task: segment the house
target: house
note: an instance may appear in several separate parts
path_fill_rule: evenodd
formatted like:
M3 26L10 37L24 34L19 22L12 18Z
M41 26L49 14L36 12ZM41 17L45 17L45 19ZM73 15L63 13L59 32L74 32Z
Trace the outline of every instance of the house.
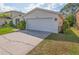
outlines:
M7 21L7 22L11 20L11 18L7 16L6 17L4 13L0 13L0 28L1 26L1 25L5 24L5 21Z
M79 9L77 9L75 14L76 20L76 24L78 30L79 28Z
M43 31L44 31L56 33L60 32L62 30L64 19L63 20L63 15L60 13L49 10L47 10L39 8L36 8L26 14L25 15L24 17L26 21L26 26L27 24L26 29L34 30Z
M18 11L6 11L8 12L4 12L2 13L8 14L8 18L13 21L14 24L16 25L19 21L24 20L24 17L22 17L26 14ZM7 18L4 19L7 20Z
M6 17L0 18L0 25L4 24L5 20L6 21L12 20L15 25L20 21L25 19L24 18L23 16L26 14L18 11L6 11L8 12L4 12L0 13L0 14L4 14L3 13L8 15L8 17Z

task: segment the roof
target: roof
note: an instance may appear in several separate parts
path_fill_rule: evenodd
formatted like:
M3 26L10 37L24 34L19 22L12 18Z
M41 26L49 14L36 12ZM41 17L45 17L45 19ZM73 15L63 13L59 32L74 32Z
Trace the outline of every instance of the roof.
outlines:
M35 10L40 10L45 11L51 13L58 14L56 15L62 14L62 13L50 10L39 8L35 8L33 9L27 13L26 14L26 15L34 11Z
M64 17L62 13L58 12L57 12L50 10L39 8L35 8L29 12L25 14L25 16L36 10L40 10L45 11L47 12L57 14L64 22Z
M3 13L8 13L13 12L18 13L25 14L25 13L18 11L12 10L12 11L0 12Z

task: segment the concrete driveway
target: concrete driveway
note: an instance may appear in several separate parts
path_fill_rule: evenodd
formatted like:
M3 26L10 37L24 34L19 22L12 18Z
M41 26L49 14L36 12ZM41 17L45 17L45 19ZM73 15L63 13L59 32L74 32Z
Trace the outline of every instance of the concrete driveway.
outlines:
M21 30L20 32L30 35L36 37L43 39L47 37L47 36L51 33L42 31L32 30Z
M11 33L5 35L1 35L0 38L0 54L3 55L20 55L18 54L22 55L27 54L29 52L35 47L42 41L44 41L42 40L50 34L50 33L38 31L26 30L23 31Z

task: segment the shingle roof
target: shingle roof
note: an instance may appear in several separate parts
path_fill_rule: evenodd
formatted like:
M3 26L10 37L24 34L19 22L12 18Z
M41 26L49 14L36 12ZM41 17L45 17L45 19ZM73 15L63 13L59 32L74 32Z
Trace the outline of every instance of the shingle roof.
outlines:
M64 17L62 13L58 12L57 12L50 10L39 8L35 8L29 12L25 14L25 16L36 10L40 10L45 11L51 13L57 14L63 21L64 19Z
M45 11L51 13L58 14L62 14L62 13L50 10L39 8L34 8L34 9L30 11L27 13L26 14L26 15L30 13L35 10L40 10Z
M19 11L11 10L12 11L1 12L2 13L8 13L13 12L25 14L25 13Z

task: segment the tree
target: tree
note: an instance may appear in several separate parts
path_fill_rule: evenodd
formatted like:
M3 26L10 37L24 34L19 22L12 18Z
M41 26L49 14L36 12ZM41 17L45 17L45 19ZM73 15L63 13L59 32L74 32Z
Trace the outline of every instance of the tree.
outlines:
M69 23L69 26L73 26L75 22L75 18L73 14L71 14L67 16L66 19Z
M65 20L63 26L63 32L65 33L70 26L69 27L69 23L68 20Z

